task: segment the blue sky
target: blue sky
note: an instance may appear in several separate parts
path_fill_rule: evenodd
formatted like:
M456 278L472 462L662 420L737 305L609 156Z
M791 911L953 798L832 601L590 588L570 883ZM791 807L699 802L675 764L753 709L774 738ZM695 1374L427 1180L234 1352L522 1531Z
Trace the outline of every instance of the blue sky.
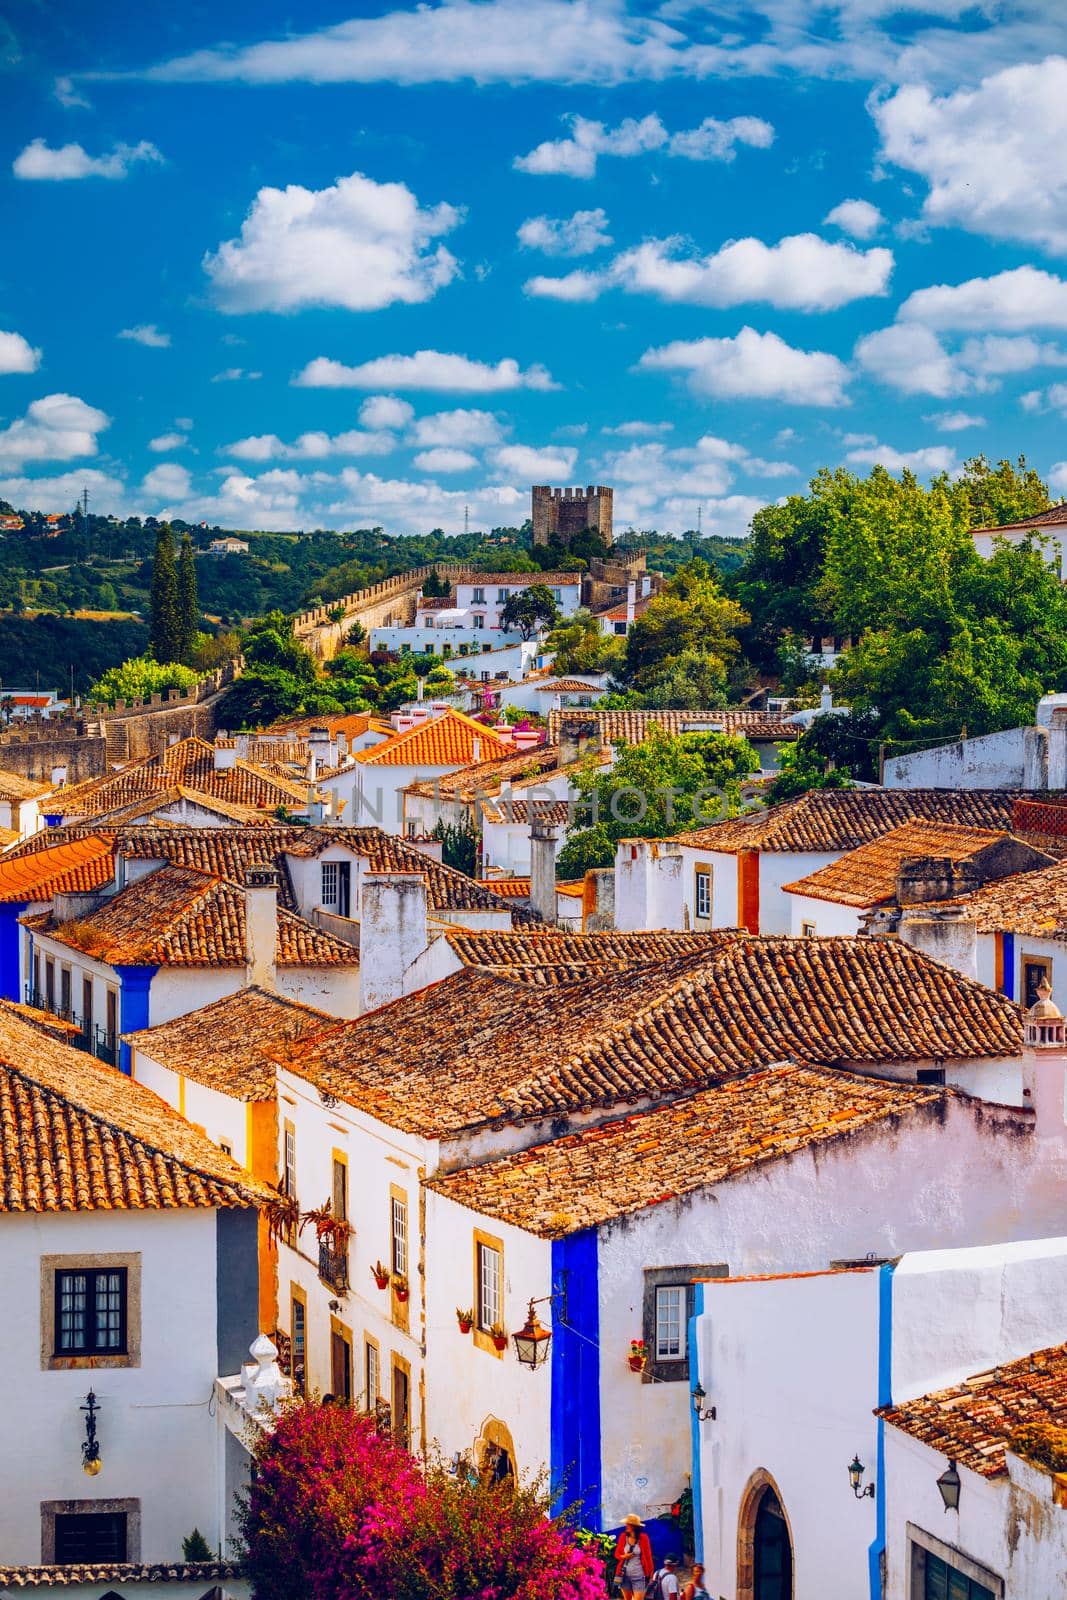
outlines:
M0 168L0 495L20 505L65 510L85 483L96 511L164 513L259 528L383 526L392 532L463 528L522 520L531 481L614 483L618 523L676 531L693 526L740 536L757 506L800 488L820 465L954 470L969 454L1026 455L1067 495L1067 67L1062 0L933 0L913 11L884 0L725 0L628 8L617 0L449 0L413 8L250 5L16 4L0 27L5 139Z

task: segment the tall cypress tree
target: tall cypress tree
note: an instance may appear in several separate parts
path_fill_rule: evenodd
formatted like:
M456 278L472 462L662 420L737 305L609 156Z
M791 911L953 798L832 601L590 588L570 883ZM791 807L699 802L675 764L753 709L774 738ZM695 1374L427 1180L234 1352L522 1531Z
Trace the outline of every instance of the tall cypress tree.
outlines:
M177 581L178 618L179 622L179 646L178 659L187 665L191 663L199 621L199 610L195 561L189 533L185 532L182 537L179 551Z
M151 590L151 645L156 661L163 664L179 660L180 642L180 627L178 597L178 583L172 531L167 523L159 527L153 562Z

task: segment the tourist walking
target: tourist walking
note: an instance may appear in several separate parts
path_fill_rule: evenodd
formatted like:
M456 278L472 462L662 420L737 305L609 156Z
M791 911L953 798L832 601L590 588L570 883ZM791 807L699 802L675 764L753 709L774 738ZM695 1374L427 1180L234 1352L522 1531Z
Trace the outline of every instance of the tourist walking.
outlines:
M655 1569L650 1543L640 1517L632 1513L624 1519L624 1526L616 1545L616 1580L624 1600L641 1600Z

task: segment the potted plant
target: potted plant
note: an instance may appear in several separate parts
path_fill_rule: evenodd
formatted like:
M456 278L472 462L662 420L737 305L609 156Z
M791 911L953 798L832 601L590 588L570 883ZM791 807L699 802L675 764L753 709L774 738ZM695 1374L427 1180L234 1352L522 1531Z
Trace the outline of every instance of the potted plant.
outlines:
M472 1330L474 1319L474 1314L472 1309L464 1309L457 1308L456 1313L460 1334L468 1335Z
M372 1275L379 1290L384 1290L389 1286L390 1280L390 1272L378 1259L370 1269Z
M268 1243L275 1246L282 1238L293 1239L300 1225L300 1211L297 1199L278 1188L261 1208L267 1223Z
M401 1275L396 1275L393 1279L393 1285L397 1300L403 1303L408 1301L410 1293L409 1285L407 1279Z
M628 1364L632 1372L641 1373L644 1369L647 1361L645 1346L643 1339L631 1339L628 1359Z
M326 1243L338 1255L344 1251L353 1232L352 1226L346 1219L337 1217L334 1213L330 1202L326 1202L322 1207L304 1212L301 1219L301 1228L306 1224L311 1224L315 1230L317 1242L321 1244Z
M507 1331L501 1323L495 1322L489 1330L489 1334L495 1349L499 1352L503 1352L507 1348L508 1340L508 1335Z

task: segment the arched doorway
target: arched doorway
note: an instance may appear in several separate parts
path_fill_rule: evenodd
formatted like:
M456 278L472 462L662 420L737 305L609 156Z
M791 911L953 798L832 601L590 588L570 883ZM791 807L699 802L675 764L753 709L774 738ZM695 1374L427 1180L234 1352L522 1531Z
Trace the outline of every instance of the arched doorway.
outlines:
M514 1478L516 1470L516 1461L514 1445L510 1431L505 1424L495 1418L489 1417L483 1424L475 1449L475 1461L480 1475L485 1482L503 1482Z
M793 1545L788 1521L776 1483L766 1471L760 1469L751 1477L742 1497L738 1527L738 1567L737 1600L793 1600Z

